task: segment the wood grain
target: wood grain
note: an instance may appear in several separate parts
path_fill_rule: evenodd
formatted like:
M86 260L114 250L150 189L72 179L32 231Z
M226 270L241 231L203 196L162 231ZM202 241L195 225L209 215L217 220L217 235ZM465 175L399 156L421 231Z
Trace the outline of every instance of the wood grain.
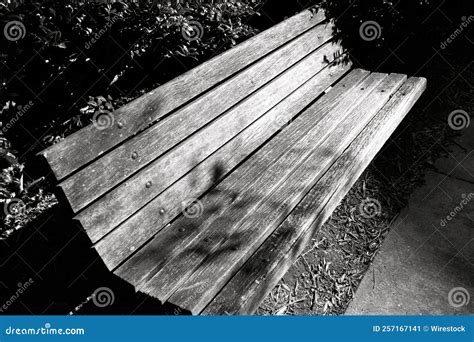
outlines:
M349 69L350 65L337 65L326 69L309 80L289 96L266 113L254 123L184 177L174 184L113 231L103 240L97 243L96 248L106 264L112 269L121 261L130 255L168 223L177 215L181 213L182 203L188 199L197 198L212 186L219 182L237 165L275 133L285 124L280 121L282 117L295 115L310 103L312 97L322 93L327 87L338 79ZM145 259L140 262L147 262Z
M418 78L410 78L380 111L335 163L323 176L298 205L295 209L236 274L224 288L212 301L201 314L208 315L248 315L254 313L262 301L296 260L319 227L326 221L336 207L396 128L425 89L427 80Z
M123 141L144 129L148 126L239 71L246 68L266 55L324 20L324 15L322 11L314 14L309 11L305 11L238 45L232 49L216 57L122 107L113 113L114 124L107 129L99 131L92 124L73 134L63 141L48 148L40 153L48 162L57 180L61 180L85 165L96 159Z
M217 200L222 210L204 217L177 224L175 230L183 225L200 227L191 241L182 240L170 256L175 256L147 283L139 288L144 292L150 294L162 301L167 300L193 272L205 258L216 250L245 217L254 215L254 211L263 200L279 186L301 161L305 159L312 150L328 137L330 131L340 123L353 106L363 100L366 89L372 89L383 80L384 76L380 74L372 74L360 84L365 90L356 89L330 111L319 103L313 105L259 151L248 161L240 167L217 187L218 193L213 195L212 201ZM240 247L240 241L233 238L232 242ZM204 207L208 208L207 195L204 199Z
M74 212L77 212L96 199L154 160L227 111L299 61L321 45L330 40L332 36L333 25L319 25L293 41L197 99L190 104L129 140L60 184ZM328 64L324 62L324 56L332 56L342 49L337 45L326 44L320 51L321 58L313 64L315 73ZM136 191L143 192L142 183L136 183L135 179L125 182ZM123 202L121 197L116 199L115 194L110 194L109 198L123 206L128 206L130 202ZM153 185L146 193L154 194L162 189ZM199 146L191 146L190 149L194 151ZM161 181L166 187L166 178ZM196 162L200 161L196 155ZM308 76L313 75L308 71ZM104 213L108 212L99 208ZM168 169L173 165L167 165Z
M234 229L229 229L229 234L223 240L223 244L216 249L180 287L168 301L197 315L204 308L243 264L294 208L349 145L407 78L403 75L392 74L372 88L368 85L364 90L369 93L362 102L349 110L349 114L333 128L326 129L330 134L320 143L316 140L300 149L304 151L304 159L296 163L281 158L275 165L275 169L288 169L292 170L291 176L287 178L259 204L257 208L247 215L243 221L239 221ZM225 212L228 217L239 217L239 212L229 213ZM215 229L222 231L222 227L215 225ZM255 193L255 189L251 189L250 194ZM237 251L231 247L238 245ZM194 284L201 284L197 288ZM271 173L270 169L266 172Z
M325 65L324 56L331 52L337 47L329 44L311 54L266 85L215 120L130 178L115 188L98 201L76 216L94 243L153 199L215 152L265 113L284 99L309 79ZM156 149L156 144L149 142L141 150L143 154ZM232 153L240 153L241 149L237 147ZM171 203L161 203L166 209ZM169 132L174 133L170 128Z
M188 220L184 217L179 218L173 225L168 225L161 231L143 248L134 255L124 264L117 269L116 274L122 277L137 286L154 276L168 259L175 255L196 237L205 219L217 214L232 197L234 193L224 192L222 187L217 186L203 200L204 210L203 215L196 220ZM283 113L288 113L293 116L299 113L313 101L313 97L323 91L327 85L318 74L261 119L259 120L264 128L269 123ZM353 71L342 80L326 95L319 102L322 108L333 108L342 91L346 90L350 93L366 78L369 73L358 69ZM121 232L121 227L110 234L118 232L123 236L130 228L138 229L139 234L133 234L133 239L137 239L136 247L146 242L139 239L149 230L155 221L148 219L148 214L160 206L158 201L150 209L141 211L134 223ZM255 163L251 157L247 162L241 165L233 172L238 174L234 177L234 182L247 180L247 188L252 185L251 180L258 176L259 172L254 165L263 165L262 161ZM125 248L117 245L109 245L100 242L95 247L103 257L107 259L109 267L116 264L118 260L122 260L123 253L115 253L116 250L121 249L130 254ZM277 135L266 144L274 145L288 143L291 135ZM267 166L281 155L275 152L271 153L272 149L268 147ZM309 131L309 127L302 125L299 131L292 135L298 138L305 135ZM252 138L253 132L259 134L258 126L254 126L256 130L248 131L248 137ZM317 117L310 117L307 121L317 121L322 119ZM248 138L243 138L237 141L247 144ZM229 148L223 155L229 154L233 148ZM158 220L156 213L153 220ZM116 237L113 241L121 241ZM186 183L181 188L185 189ZM110 254L113 258L107 258ZM278 127L273 126L278 131ZM147 227L145 231L142 227Z

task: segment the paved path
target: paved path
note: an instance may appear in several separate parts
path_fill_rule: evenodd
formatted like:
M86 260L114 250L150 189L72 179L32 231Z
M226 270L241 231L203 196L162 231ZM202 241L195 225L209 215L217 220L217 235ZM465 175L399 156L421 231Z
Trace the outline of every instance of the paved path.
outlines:
M360 285L346 313L348 315L431 315L474 314L474 121L463 131L463 135L457 140L458 145L453 148L448 158L441 159L436 164L437 172L429 172L426 177L426 185L415 192L409 202L409 207L404 210L396 221Z

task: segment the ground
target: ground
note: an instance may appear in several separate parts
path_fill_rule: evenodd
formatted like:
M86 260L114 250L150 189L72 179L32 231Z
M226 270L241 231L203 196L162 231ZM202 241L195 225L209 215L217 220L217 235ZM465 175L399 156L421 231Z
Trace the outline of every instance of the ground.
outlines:
M346 313L352 315L468 315L474 313L474 303L468 299L474 292L473 273L474 275L474 233L473 229L474 215L474 183L431 171L426 176L426 185L420 188L411 196L409 206L402 212L394 223L380 251L371 265ZM474 145L474 125L467 131ZM461 168L468 163L460 163Z

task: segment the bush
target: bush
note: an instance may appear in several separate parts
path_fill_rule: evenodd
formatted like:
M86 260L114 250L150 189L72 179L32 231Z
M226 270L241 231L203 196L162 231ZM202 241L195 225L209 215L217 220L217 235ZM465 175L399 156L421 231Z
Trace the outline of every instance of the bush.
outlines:
M10 36L1 37L0 60L2 65L0 97L1 119L4 133L21 152L28 151L33 144L35 150L54 142L91 121L90 108L83 109L91 103L89 96L108 96L113 105L118 106L185 71L254 34L255 30L243 22L255 13L256 1L217 2L193 0L173 5L157 3L150 0L131 3L119 2L109 4L86 1L35 0L10 10L0 9L3 27L11 25ZM14 34L24 34L18 41ZM31 102L27 112L23 109ZM43 144L35 144L38 139Z
M328 17L335 18L335 23L343 45L351 52L352 59L362 67L373 70L383 68L385 64L388 68L382 71L394 72L395 70L406 73L410 73L410 67L420 60L426 60L424 53L432 54L431 46L424 46L433 39L440 39L432 36L427 42L423 24L427 18L431 18L437 7L441 5L444 0L421 0L417 1L407 0L394 1L378 0L323 0L320 4L325 10ZM394 55L395 50L398 54L407 53L401 59ZM413 38L407 43L408 38ZM420 41L423 45L419 45Z
M174 1L173 5L150 0L142 0L133 2L117 1L111 4L82 0L33 0L12 7L0 6L0 56L0 205L16 212L6 217L17 219L16 210L24 211L21 206L37 207L43 196L41 190L33 180L41 176L35 164L29 169L33 154L90 123L95 112L99 110L113 110L142 94L173 78L256 33L255 29L245 23L255 12L258 0L215 1L207 0ZM15 156L20 156L21 161L27 161L26 169L31 178L23 184L24 166ZM0 214L2 219L8 213L3 210ZM12 144L18 152L12 150Z

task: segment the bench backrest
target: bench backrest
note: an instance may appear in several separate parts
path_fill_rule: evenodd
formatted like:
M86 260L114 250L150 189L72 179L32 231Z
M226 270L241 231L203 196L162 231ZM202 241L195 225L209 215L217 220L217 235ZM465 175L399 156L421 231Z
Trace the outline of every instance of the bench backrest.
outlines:
M205 193L275 134L338 79L347 72L350 66L346 63L339 63L344 50L333 39L333 23L325 18L322 12L305 11L269 29L126 105L112 113L101 113L93 123L40 153L47 161L75 216L108 266L113 269L178 215L183 212L191 217L203 210L195 200ZM141 234L134 234L134 228L141 226Z

